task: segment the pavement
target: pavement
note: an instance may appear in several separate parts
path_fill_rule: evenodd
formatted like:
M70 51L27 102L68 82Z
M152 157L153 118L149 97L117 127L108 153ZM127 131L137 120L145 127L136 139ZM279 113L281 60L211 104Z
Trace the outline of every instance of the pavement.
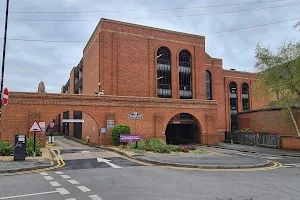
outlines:
M53 161L49 162L50 161L39 161L29 160L31 161L26 160L24 161L14 161L12 162L8 161L0 162L0 174L3 173L14 173L24 171L39 169L45 168L53 166Z
M211 147L217 148L221 148L225 149L241 151L241 152L256 153L273 155L284 156L296 157L300 157L300 150L289 150L279 149L264 147L247 145L237 144L224 143L220 143L219 146L213 146Z
M133 157L142 161L149 161L155 164L163 164L172 166L183 167L206 168L248 168L263 167L268 165L271 166L271 163L267 159L255 157L247 156L248 155L230 154L232 155L221 153L216 154L146 154Z

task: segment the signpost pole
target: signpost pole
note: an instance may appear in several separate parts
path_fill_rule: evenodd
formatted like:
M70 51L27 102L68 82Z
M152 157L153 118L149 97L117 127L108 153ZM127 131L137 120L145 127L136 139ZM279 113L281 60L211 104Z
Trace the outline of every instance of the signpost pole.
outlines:
M3 48L2 65L2 70L1 87L0 91L1 99L2 99L3 86L4 76L5 59L6 52L6 48L7 32L8 17L9 1L10 0L7 0L6 7L6 15L5 19L4 36ZM0 109L2 106L2 102L0 102Z
M34 146L33 157L37 156L36 155L36 132L34 132Z

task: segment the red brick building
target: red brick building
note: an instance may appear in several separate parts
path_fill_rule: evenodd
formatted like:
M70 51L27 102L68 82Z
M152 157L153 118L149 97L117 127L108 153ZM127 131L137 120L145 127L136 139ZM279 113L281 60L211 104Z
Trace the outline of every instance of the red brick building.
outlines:
M109 137L110 128L107 127L107 120L114 120L114 124L126 124L130 126L133 133L141 134L142 138L151 137L159 137L164 139L169 143L193 143L216 144L224 139L224 132L238 129L238 121L237 116L239 112L261 108L268 106L269 98L255 99L251 89L255 81L255 74L223 69L222 59L212 57L205 52L205 37L201 36L127 23L105 19L101 19L87 44L83 50L83 56L78 66L73 68L68 81L62 88L62 93L93 95L99 98L125 98L129 101L128 106L116 107L102 107L99 111L103 114L101 125L97 126L95 117L80 111L71 111L62 113L56 118L60 127L60 131L73 136L85 139L88 135L95 143L106 144L109 140L102 139ZM128 114L137 112L143 115L143 119L136 120L128 119ZM62 123L63 119L83 119L84 123ZM108 128L105 134L101 135L99 128ZM131 105L135 101L139 103Z

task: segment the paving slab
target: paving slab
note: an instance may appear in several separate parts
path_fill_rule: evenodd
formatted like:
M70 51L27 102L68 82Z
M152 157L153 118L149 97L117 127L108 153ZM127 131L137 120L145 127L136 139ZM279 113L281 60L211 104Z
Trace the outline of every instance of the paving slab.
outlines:
M24 161L10 161L12 162L2 161L0 163L0 173L11 173L30 170L36 169L39 169L53 166L54 163L51 161L40 161L26 160Z

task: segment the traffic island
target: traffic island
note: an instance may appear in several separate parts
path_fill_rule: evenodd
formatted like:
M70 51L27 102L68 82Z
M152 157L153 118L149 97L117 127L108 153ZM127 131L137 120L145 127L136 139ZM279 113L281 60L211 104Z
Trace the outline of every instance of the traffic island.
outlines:
M207 154L180 153L173 153L169 154L163 153L143 152L139 151L135 152L126 148L118 147L99 146L99 145L87 143L81 140L75 139L71 137L65 137L67 138L90 146L95 147L99 149L113 152L130 159L130 160L158 166L163 166L174 167L187 168L210 169L245 169L264 168L276 166L277 164L265 159L244 155L232 154L232 155L216 153L211 151Z
M25 161L13 161L14 156L0 156L0 174L13 173L28 171L47 168L52 167L54 164L52 157L52 156L47 148L41 148L42 156L38 157L27 157L26 156Z

